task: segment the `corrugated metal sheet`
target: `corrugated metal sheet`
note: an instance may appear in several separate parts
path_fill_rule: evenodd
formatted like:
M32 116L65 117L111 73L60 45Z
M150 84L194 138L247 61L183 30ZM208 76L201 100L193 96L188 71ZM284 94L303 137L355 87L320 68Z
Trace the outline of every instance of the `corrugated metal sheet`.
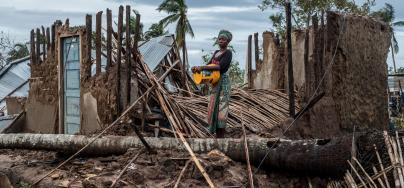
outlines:
M0 109L1 109L5 106L4 99L7 95L14 96L27 96L28 94L29 85L27 81L31 74L29 65L28 64L30 61L29 56L24 58L23 58L10 63L8 66L3 68L0 72Z
M140 45L139 50L142 55L145 62L149 67L152 70L154 70L172 48L174 43L174 39L172 35L168 35L166 36L162 36L150 39L149 41L145 42Z

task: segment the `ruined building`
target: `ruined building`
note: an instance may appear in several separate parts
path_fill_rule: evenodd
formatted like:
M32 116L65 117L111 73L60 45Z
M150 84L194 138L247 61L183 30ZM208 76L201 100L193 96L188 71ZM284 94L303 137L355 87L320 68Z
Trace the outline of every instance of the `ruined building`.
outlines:
M345 132L352 132L355 126L357 131L369 128L382 130L386 129L388 124L387 97L387 65L386 61L390 42L390 28L386 24L368 17L347 15L329 12L325 24L318 24L317 18L313 19L312 25L308 30L308 48L305 52L305 44L306 30L295 30L292 34L292 43L294 87L300 103L304 106L313 98L320 95L324 95L301 119L296 127L296 135L322 138L339 135ZM258 49L255 54L255 69L253 71L251 46L247 57L248 82L251 88L287 90L287 50L271 32L264 32L262 36L263 40L263 59L259 58ZM254 35L256 50L258 46L258 33ZM248 43L251 45L251 36ZM304 59L307 52L307 60Z

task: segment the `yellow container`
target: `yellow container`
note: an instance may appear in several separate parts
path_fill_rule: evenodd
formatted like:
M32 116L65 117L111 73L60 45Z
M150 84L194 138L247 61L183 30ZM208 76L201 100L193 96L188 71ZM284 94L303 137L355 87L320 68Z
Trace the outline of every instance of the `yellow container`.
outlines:
M219 81L220 77L220 71L218 70L213 71L211 70L204 70L200 72L197 72L193 73L193 78L195 83L199 85L200 84L204 84L209 83L214 85L215 84ZM207 66L215 66L217 65L211 64Z

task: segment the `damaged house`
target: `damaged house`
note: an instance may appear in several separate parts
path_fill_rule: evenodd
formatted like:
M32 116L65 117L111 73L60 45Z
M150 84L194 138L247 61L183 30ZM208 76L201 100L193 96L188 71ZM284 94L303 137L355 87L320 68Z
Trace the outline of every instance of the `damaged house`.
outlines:
M286 91L288 85L286 49L273 33L263 32L263 59L259 54L258 33L254 35L255 67L252 63L252 35L248 39L247 78L248 88L233 88L230 97L230 109L226 130L226 138L216 140L207 128L206 111L209 101L208 96L201 96L180 58L174 35L164 35L145 41L138 41L140 31L132 31L128 23L131 11L130 6L120 6L115 26L112 20L112 10L97 13L95 19L87 14L84 26L70 26L68 18L64 23L57 21L50 27L32 30L30 34L30 57L16 61L0 72L0 87L11 86L0 93L2 109L11 117L0 119L0 123L8 121L0 137L0 179L4 173L15 185L22 181L41 187L129 187L133 186L156 187L224 187L228 186L253 187L309 187L313 184L323 187L332 187L348 176L347 169L356 169L346 160L364 162L363 174L367 174L370 180L363 184L373 183L386 171L397 173L402 168L393 161L399 162L397 148L391 149L394 139L380 132L387 127L387 82L386 63L390 33L387 25L367 17L328 12L327 23L319 26L316 21L307 31L294 31L292 39L293 47L293 72L297 101L290 100ZM385 165L386 169L371 169L373 162ZM375 147L377 152L383 153L383 161L378 161L374 154ZM362 132L354 136L350 134L355 127ZM352 152L352 146L358 146L359 156ZM361 43L355 42L354 36L362 36ZM297 111L296 116L289 116L291 109ZM140 23L140 15L136 15L136 25ZM311 105L313 96L318 100ZM289 107L290 102L294 104L294 109ZM366 130L377 130L370 133ZM46 39L43 44L41 37ZM296 119L296 125L291 127Z

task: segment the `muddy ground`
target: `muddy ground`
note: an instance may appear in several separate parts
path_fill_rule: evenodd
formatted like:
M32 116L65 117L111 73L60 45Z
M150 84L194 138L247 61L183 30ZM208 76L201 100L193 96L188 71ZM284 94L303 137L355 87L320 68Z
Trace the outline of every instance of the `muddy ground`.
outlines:
M72 187L76 188L81 187L89 188L98 187L109 187L124 167L139 151L132 149L125 154L120 156L93 157L93 158L80 157L73 160L46 178L38 184L38 187ZM144 153L133 163L129 167L118 183L116 187L173 187L180 173L189 157L187 153L172 151L158 151L157 154ZM7 175L14 187L26 187L34 182L62 162L62 160L69 156L53 152L20 150L0 150L0 172ZM245 164L233 161L228 157L217 151L213 151L207 154L203 154L198 156L212 180L219 187L241 187L247 183L247 169ZM299 178L292 175L259 170L254 176L254 181L255 187L309 187L309 183L323 187L326 181L304 177ZM203 177L191 161L180 182L179 187L208 187ZM253 172L257 169L253 167Z

